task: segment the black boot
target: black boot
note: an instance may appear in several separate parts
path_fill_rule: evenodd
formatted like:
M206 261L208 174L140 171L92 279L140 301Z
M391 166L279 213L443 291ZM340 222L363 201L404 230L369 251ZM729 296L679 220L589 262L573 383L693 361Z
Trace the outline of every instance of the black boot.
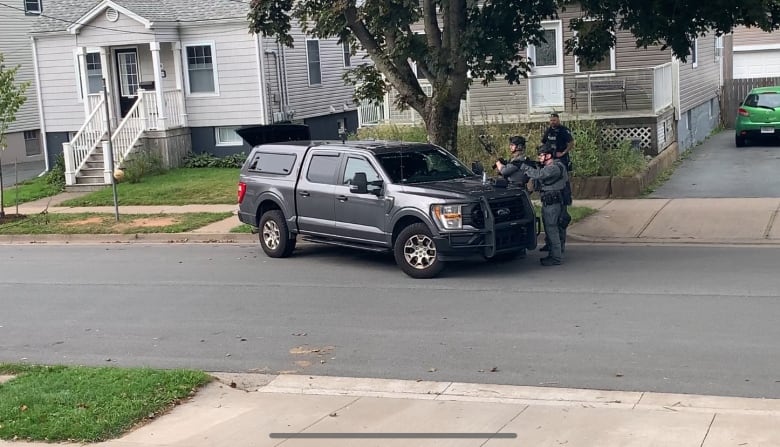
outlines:
M547 256L549 257L541 258L540 261L541 265L544 266L548 266L561 265L561 260L556 258L551 257Z
M550 248L549 249L549 245L546 244L540 248L539 251L544 252L549 252Z

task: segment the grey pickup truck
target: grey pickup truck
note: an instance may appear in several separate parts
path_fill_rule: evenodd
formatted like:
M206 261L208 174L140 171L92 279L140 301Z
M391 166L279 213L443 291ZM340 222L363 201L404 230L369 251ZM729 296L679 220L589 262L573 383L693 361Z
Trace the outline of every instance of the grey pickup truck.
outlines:
M308 127L300 125L276 125L239 129L238 133L253 147L242 168L238 185L239 220L256 228L261 246L268 256L278 258L291 256L298 238L313 242L350 247L378 252L392 252L399 267L413 278L430 278L439 274L446 262L477 257L508 260L537 247L537 220L528 194L523 188L478 176L447 151L432 144L380 141L313 142L308 139Z

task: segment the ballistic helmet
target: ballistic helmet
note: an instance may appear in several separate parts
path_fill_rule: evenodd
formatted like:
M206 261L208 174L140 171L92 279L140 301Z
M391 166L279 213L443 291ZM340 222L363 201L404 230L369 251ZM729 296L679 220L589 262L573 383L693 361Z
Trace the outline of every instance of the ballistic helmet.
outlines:
M509 138L510 145L511 144L515 145L521 148L525 148L526 142L525 138L522 136L513 136Z

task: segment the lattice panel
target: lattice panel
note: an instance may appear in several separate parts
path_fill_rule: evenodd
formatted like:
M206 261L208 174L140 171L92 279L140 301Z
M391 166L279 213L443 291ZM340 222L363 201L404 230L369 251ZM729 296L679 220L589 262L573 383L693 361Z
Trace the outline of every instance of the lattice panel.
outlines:
M620 127L608 126L601 129L603 141L640 140L640 149L647 150L652 149L653 133L653 128L648 126L636 127Z

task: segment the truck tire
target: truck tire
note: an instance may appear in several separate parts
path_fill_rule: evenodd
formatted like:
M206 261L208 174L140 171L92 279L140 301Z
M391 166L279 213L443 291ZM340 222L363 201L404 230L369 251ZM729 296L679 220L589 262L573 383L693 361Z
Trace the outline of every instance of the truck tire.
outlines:
M289 238L289 233L287 224L283 214L280 210L271 210L264 213L261 218L259 224L259 238L262 249L269 257L276 258L282 258L289 257L292 253L296 244L296 240Z
M404 273L414 278L432 278L439 274L444 267L444 263L437 258L437 249L431 232L425 224L421 223L417 223L404 228L399 234L395 242L393 249L395 259L397 264Z
M739 148L747 146L746 145L746 138L743 136L742 136L739 135L735 136L735 146Z

